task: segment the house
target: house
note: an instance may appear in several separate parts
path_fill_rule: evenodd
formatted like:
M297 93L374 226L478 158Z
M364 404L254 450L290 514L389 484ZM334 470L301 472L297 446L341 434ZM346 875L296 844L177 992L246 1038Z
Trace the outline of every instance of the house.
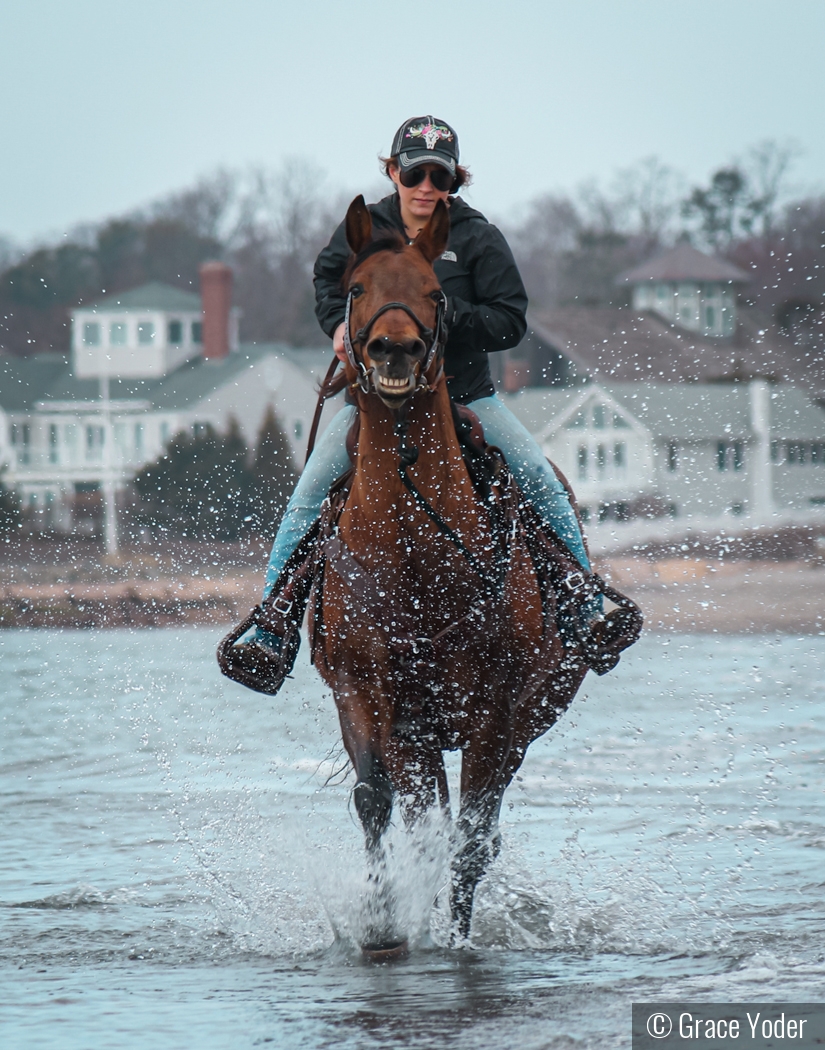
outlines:
M570 480L585 518L595 520L653 517L747 518L750 524L765 524L778 512L804 513L825 506L825 413L798 388L759 379L737 383L656 384L647 382L593 383L568 388L526 389L502 398L536 438L548 456Z
M221 263L210 263L201 269L201 296L154 282L73 312L71 355L41 354L26 358L0 356L0 466L7 465L3 481L16 489L35 524L68 532L96 528L105 491L122 492L139 469L159 456L173 434L210 424L221 429L234 416L248 443L253 445L268 405L272 404L289 438L296 463L300 463L315 406L317 385L329 361L329 350L297 350L277 345L243 345L238 342L238 316L231 306L231 271ZM328 420L336 409L332 405L324 414Z
M558 384L561 372L570 377L587 377L602 383L644 381L659 383L716 381L760 377L799 385L815 400L825 400L825 357L821 342L812 341L809 329L798 325L785 307L774 317L748 302L746 272L723 260L715 259L683 243L649 262L617 277L619 300L615 305L595 307L572 304L528 312L529 336L519 346L504 353L498 367L502 386L511 392L523 387Z

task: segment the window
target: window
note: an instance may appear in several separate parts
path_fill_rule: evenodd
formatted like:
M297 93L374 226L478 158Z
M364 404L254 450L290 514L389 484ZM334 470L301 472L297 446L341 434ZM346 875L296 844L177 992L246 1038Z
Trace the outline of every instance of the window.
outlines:
M180 345L183 341L183 323L179 320L171 320L168 324L168 342L172 345Z
M17 460L19 464L27 464L30 460L31 432L29 423L23 423L21 424L12 424L11 429L11 443L16 452Z
M170 437L170 425L167 421L163 421L160 426L160 438L161 444L165 449Z
M141 423L135 423L134 428L134 445L135 453L138 454L142 453L144 445L144 425Z
M708 306L705 311L706 317L706 329L712 330L715 326L715 312L713 306Z
M115 346L122 346L127 344L127 324L124 322L114 322L110 324L109 339L110 345Z
M140 321L137 326L138 336L138 343L142 345L150 345L154 342L155 332L155 327L153 322L147 321Z
M740 440L732 442L728 441L719 441L717 444L717 466L719 471L733 470L740 473L744 468L744 443Z
M86 426L86 457L87 461L97 460L101 458L104 441L104 430L103 426L90 424Z
M593 423L595 428L602 429L605 427L606 421L606 409L604 404L595 404L593 410Z
M202 328L203 330L202 322L198 321L193 321L191 325L191 338L193 344L201 345L203 341Z
M49 425L48 437L49 451L49 463L58 463L58 425L53 423Z
M596 451L597 466L600 474L604 473L607 461L607 455L605 445L599 444Z
M580 445L578 449L577 456L578 476L579 480L586 480L588 471L588 450L586 445Z
M770 458L772 463L778 463L779 459L780 449L779 442L773 439L770 446Z
M672 473L678 472L679 460L679 445L674 441L668 442L667 451L667 470Z
M83 330L83 345L88 346L100 346L100 324L95 322L84 323Z
M623 442L615 442L613 449L613 464L615 469L620 471L624 469L627 461L626 452L626 444Z

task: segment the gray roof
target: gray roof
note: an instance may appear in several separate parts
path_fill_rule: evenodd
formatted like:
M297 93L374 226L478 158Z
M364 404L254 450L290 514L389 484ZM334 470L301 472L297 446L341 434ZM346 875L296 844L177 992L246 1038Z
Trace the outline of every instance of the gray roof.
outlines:
M658 438L694 441L752 437L748 383L664 384L626 382L586 387L595 394L601 388ZM777 385L770 388L770 424L772 437L794 440L825 441L825 413L798 388L787 385ZM581 396L581 389L549 389L531 388L512 395L498 395L533 434L538 434Z
M624 273L617 278L618 284L631 284L653 281L671 282L690 281L745 283L750 281L750 276L738 267L724 260L706 255L688 244L682 243L652 259Z
M314 374L322 376L330 357L329 351L314 349L298 350L277 344L242 345L239 351L219 360L207 360L198 356L166 376L148 379L111 379L110 394L113 399L146 401L155 409L163 411L185 410L195 405L267 355L276 354L299 365ZM99 396L99 382L97 378L81 379L73 375L68 358L55 354L39 354L24 359L0 354L0 406L8 412L31 411L37 402L96 400Z
M128 310L191 311L201 312L201 295L156 281L122 292L106 296L91 306L83 308L110 311L119 309Z

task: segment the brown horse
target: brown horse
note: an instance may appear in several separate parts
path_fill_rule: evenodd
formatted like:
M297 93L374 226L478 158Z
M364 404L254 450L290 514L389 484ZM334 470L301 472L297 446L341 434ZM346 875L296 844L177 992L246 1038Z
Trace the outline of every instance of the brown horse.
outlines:
M345 747L356 772L354 799L371 858L378 859L396 795L408 824L437 803L449 807L442 751L460 749L462 757L456 851L452 866L451 909L455 936L469 937L474 892L498 847L497 824L502 797L532 741L548 730L572 700L588 667L566 657L552 611L545 608L523 528L502 521L506 486L493 486L483 500L474 487L459 443L443 370L442 295L432 265L447 247L449 214L442 202L411 246L393 234L374 239L370 213L359 196L348 209L345 232L353 255L344 280L348 298L346 375L357 404L360 424L353 476L336 532L326 541L323 586L316 597L312 641L314 662L334 692ZM369 940L384 948L394 937L389 916L383 930L372 931Z

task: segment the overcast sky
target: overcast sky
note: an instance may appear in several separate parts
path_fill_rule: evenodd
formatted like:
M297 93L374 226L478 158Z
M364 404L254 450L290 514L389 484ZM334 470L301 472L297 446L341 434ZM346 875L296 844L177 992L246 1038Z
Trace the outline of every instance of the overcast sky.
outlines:
M613 171L654 153L695 182L760 139L795 140L803 149L793 175L801 190L825 185L825 61L825 2L818 0L409 0L407 4L351 0L1 0L0 13L0 232L23 245L138 206L221 166L273 165L298 155L326 169L331 187L358 191L376 186L377 154L387 151L395 128L408 116L431 113L451 122L459 132L462 156L476 175L471 201L492 216L502 216L541 191L570 188L590 177L607 180Z

